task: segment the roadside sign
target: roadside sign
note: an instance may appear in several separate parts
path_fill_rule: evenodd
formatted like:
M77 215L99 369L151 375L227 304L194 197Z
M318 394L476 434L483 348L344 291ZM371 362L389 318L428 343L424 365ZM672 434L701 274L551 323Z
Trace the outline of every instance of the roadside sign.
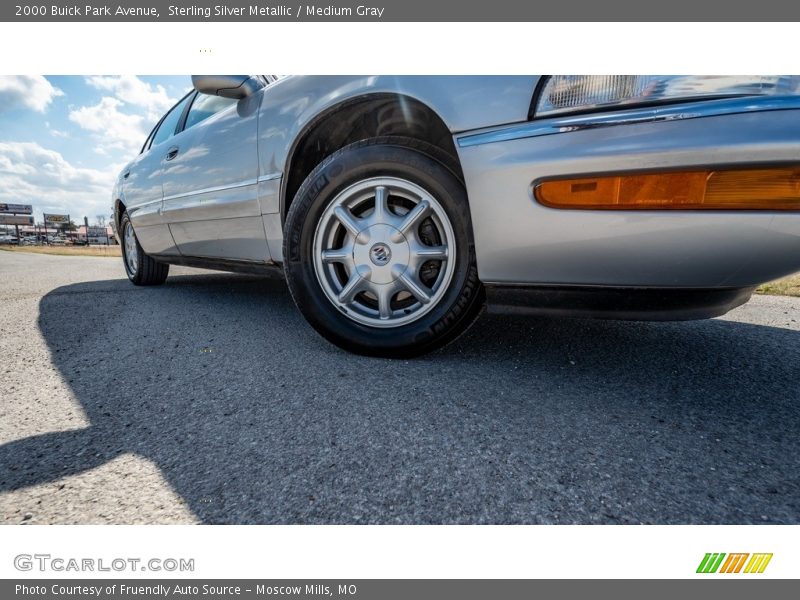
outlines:
M0 225L23 225L30 226L34 225L34 218L31 216L20 215L0 214Z
M32 209L32 205L20 204L14 204L0 203L0 213L10 213L27 215L31 215L33 211Z
M46 225L64 225L70 222L70 215L48 214L44 214L44 220Z
M94 226L90 226L88 229L88 237L107 237L107 231L105 227Z

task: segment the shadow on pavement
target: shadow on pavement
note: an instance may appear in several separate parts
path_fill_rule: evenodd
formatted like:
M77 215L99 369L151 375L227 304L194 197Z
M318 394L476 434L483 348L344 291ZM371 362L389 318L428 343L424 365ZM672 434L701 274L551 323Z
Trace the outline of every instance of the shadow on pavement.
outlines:
M295 310L283 281L234 275L174 276L161 288L133 288L126 280L85 283L60 287L41 299L39 325L55 363L92 422L86 429L33 436L0 446L0 491L13 490L92 469L125 452L151 459L196 515L205 523L790 523L800 521L799 332L720 320L686 323L626 323L607 321L557 320L484 315L468 334L438 353L411 361L372 359L345 354L318 337Z

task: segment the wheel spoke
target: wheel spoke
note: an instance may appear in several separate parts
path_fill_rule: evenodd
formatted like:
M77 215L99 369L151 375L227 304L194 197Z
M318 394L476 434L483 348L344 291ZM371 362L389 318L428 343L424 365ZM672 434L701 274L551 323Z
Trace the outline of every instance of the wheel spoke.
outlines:
M423 199L408 213L405 216L402 222L398 228L399 234L394 235L395 239L392 241L399 242L402 236L406 236L428 213L430 209L430 203L426 200Z
M430 294L424 289L424 285L417 279L416 275L411 274L408 270L404 270L399 275L398 281L423 304L427 304L431 299Z
M395 289L393 285L380 285L378 291L378 302L380 319L385 320L389 319L392 315L391 302Z
M371 220L373 223L386 223L388 218L389 209L388 208L388 192L386 186L378 186L375 190L375 205Z
M358 224L356 219L348 210L341 206L337 206L334 212L335 216L345 229L355 238L357 238L362 228Z
M322 252L322 260L326 263L337 263L352 264L352 249L348 247L343 247L338 249L330 249Z
M345 305L349 305L353 300L356 294L360 291L364 281L355 270L354 270L349 279L341 291L338 296L338 303Z
M412 254L416 257L422 260L445 260L448 256L448 250L447 246L427 246L421 245L412 251Z

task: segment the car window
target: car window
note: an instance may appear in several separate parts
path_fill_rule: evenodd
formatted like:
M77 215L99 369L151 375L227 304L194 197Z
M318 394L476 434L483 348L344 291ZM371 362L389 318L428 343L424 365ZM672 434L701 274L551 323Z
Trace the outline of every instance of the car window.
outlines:
M188 113L184 129L187 129L199 123L226 108L236 104L239 100L204 94L198 94L195 99Z
M189 94L184 99L171 109L171 110L162 121L155 134L151 146L157 146L170 138L175 134L175 130L179 122L186 104L191 100L193 94Z

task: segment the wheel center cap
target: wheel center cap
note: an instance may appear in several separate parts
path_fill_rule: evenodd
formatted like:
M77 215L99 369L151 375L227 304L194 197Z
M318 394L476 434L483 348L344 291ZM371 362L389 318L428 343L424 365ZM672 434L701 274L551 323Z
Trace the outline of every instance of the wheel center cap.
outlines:
M363 241L357 239L353 248L353 259L356 270L360 276L374 284L382 285L393 283L406 268L410 260L410 249L407 241L397 229L387 224L376 224L364 230Z
M378 266L385 266L390 262L392 254L390 247L384 243L376 243L370 248L369 256L372 263Z

